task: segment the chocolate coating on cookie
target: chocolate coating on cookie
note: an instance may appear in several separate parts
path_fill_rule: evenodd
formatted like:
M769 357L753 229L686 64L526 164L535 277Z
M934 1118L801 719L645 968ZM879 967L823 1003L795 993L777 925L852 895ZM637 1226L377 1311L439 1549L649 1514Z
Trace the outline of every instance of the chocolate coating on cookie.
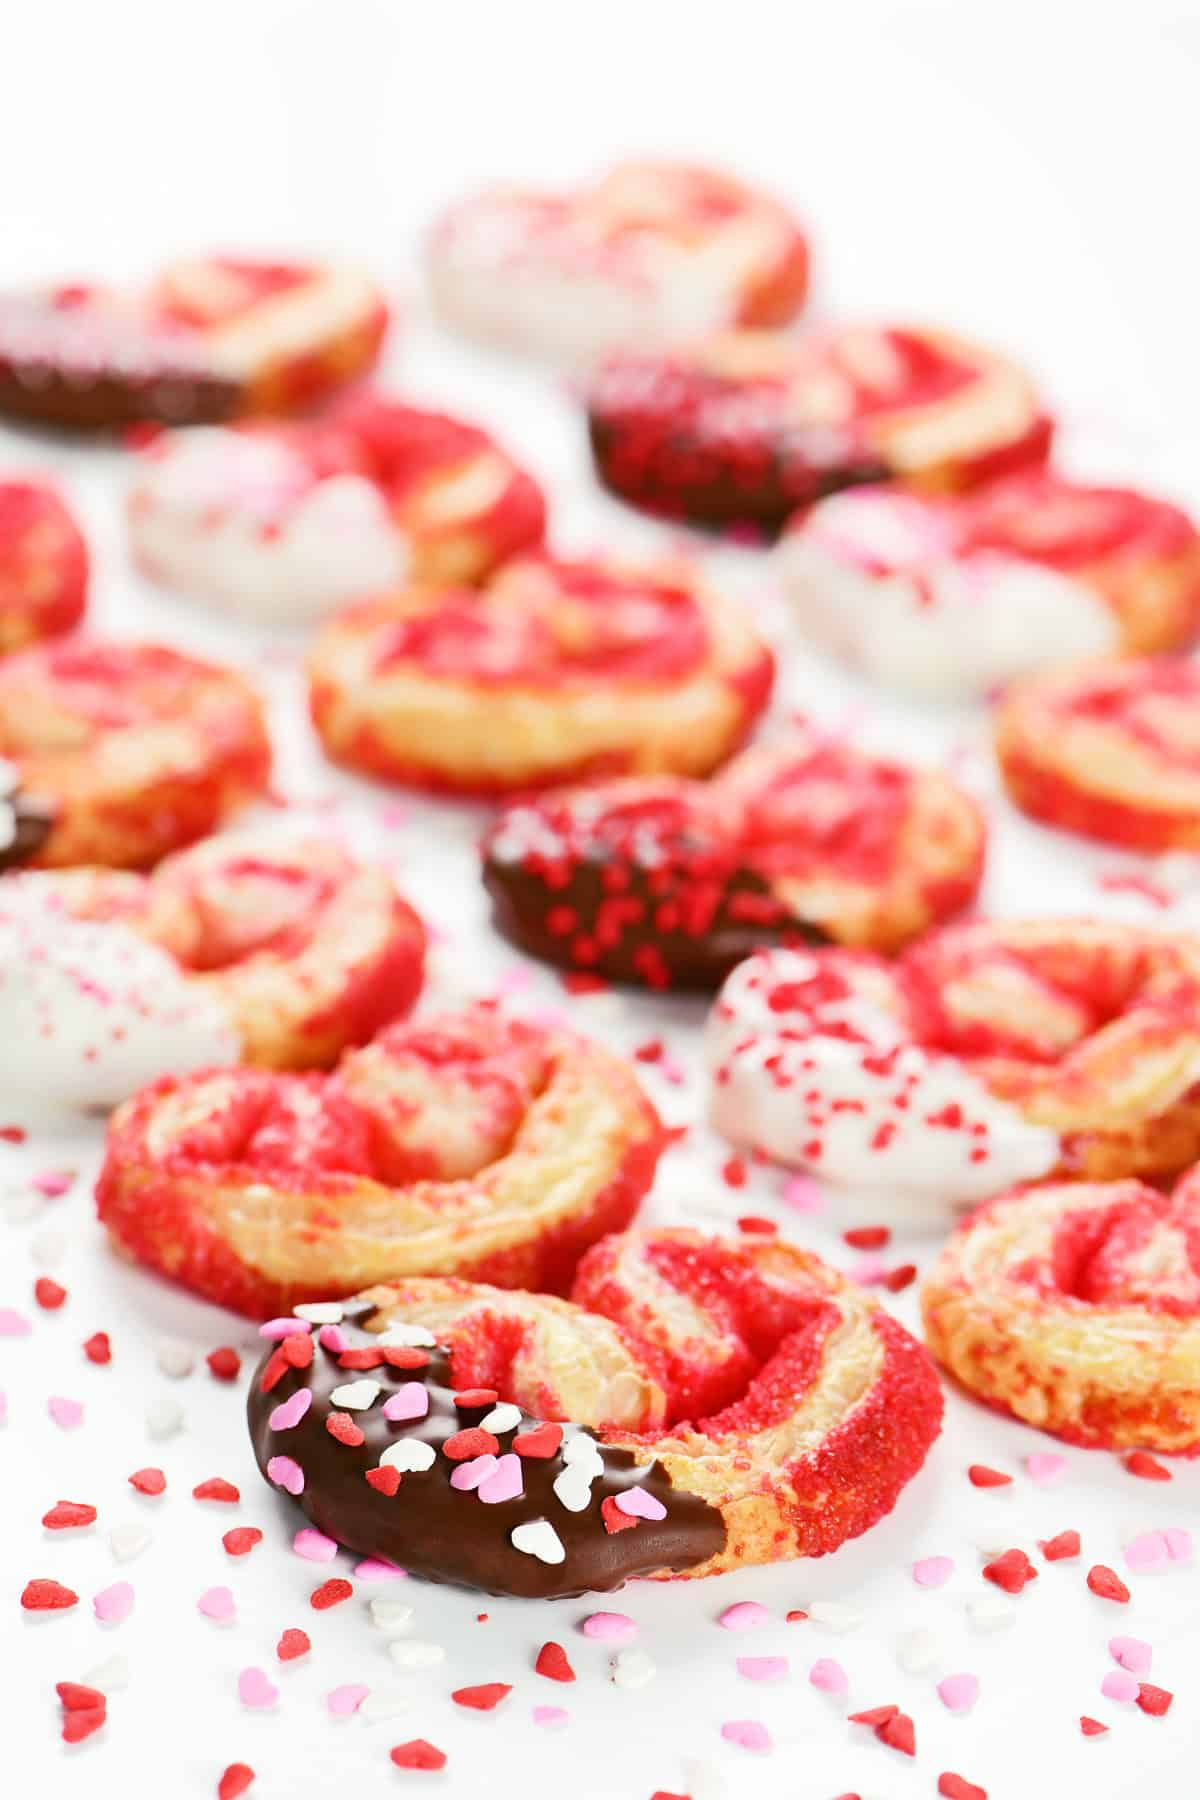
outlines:
M13 764L0 757L0 871L20 867L36 855L49 836L55 817L53 805L48 801L28 794L21 788L19 775Z
M264 1356L250 1389L248 1419L256 1460L268 1480L285 1472L274 1459L286 1458L303 1473L299 1506L315 1526L350 1550L394 1562L413 1573L502 1595L549 1599L612 1590L631 1578L695 1567L723 1549L727 1532L719 1509L675 1488L659 1461L639 1463L632 1452L603 1444L592 1431L566 1422L557 1448L546 1451L558 1428L534 1440L542 1454L524 1454L512 1444L544 1423L521 1411L518 1423L490 1434L499 1458L515 1456L520 1468L521 1493L490 1503L472 1488L452 1486L451 1477L471 1460L471 1451L455 1460L445 1450L454 1435L479 1427L496 1404L490 1396L456 1403L450 1348L388 1345L385 1318L370 1301L350 1301L339 1324L287 1340ZM365 1478L396 1445L413 1445L395 1454L430 1466L404 1468L393 1493L383 1491ZM399 1388L419 1384L428 1403L424 1415L392 1422L384 1407ZM665 1517L654 1519L614 1511L617 1497L636 1487L665 1507ZM380 1390L366 1407L344 1410L333 1397L336 1389L367 1379ZM591 1467L590 1494L579 1511L567 1507L554 1490L561 1477L579 1487L579 1469ZM544 1524L551 1530L533 1533L543 1548L561 1545L562 1560L548 1561L513 1544L513 1532ZM313 1396L295 1424L270 1425L278 1408L305 1389ZM326 1423L337 1413L336 1436Z

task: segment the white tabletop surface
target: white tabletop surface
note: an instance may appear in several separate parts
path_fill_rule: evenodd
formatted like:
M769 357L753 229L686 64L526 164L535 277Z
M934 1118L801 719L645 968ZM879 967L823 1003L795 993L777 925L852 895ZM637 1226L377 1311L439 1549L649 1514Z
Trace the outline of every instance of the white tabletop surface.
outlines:
M416 1635L446 1648L441 1666L401 1678L367 1617L368 1586L332 1613L312 1613L306 1596L325 1573L290 1552L298 1516L256 1476L241 1415L254 1329L115 1260L93 1218L90 1189L101 1133L37 1129L23 1148L0 1144L0 1303L31 1318L31 1335L0 1340L9 1422L0 1432L0 1795L210 1798L226 1763L253 1765L252 1800L357 1792L649 1800L656 1789L703 1800L916 1800L954 1769L1002 1800L1194 1796L1200 1590L1194 1570L1129 1575L1122 1547L1138 1531L1200 1524L1200 1468L1176 1464L1170 1485L1136 1481L1113 1457L1066 1448L1056 1482L1031 1480L1023 1459L1061 1447L951 1395L942 1440L887 1522L832 1557L698 1583L636 1584L600 1605L632 1614L657 1673L637 1692L609 1680L610 1647L579 1634L588 1602L517 1603L406 1581ZM561 180L629 150L686 152L770 180L813 224L822 312L944 321L1022 353L1064 414L1064 460L1200 502L1194 216L1200 30L1190 9L883 4L535 4L421 9L393 0L318 5L212 0L201 10L117 0L92 8L48 0L6 26L0 137L0 279L132 271L192 247L333 251L366 261L399 297L403 320L388 353L392 386L493 426L548 484L557 542L571 548L661 544L663 532L602 497L590 481L578 416L556 383L450 342L425 317L412 254L422 226L443 200L485 177ZM448 937L434 957L426 1008L493 989L521 960L490 932L473 859L480 812L408 800L398 821L384 792L330 771L309 738L298 671L301 640L217 621L138 580L125 561L118 503L128 472L123 454L0 432L0 469L54 468L86 520L97 558L93 624L220 654L250 668L272 701L282 788L299 809L383 858ZM799 707L852 726L860 742L958 766L995 818L986 903L999 913L1098 910L1161 925L1169 915L1097 883L1123 861L1023 823L999 799L980 716L897 707L809 655L792 639L760 559L701 543L697 550L756 609L784 655L776 713ZM783 1207L779 1172L757 1170L740 1193L721 1182L722 1147L702 1130L666 1158L647 1214L716 1226L750 1211L851 1268L841 1229L888 1218L887 1196L831 1196L813 1217ZM662 1034L685 1068L682 1084L645 1076L669 1121L702 1118L696 1003L628 996L566 1001L553 975L532 965L520 1004L567 1005L576 1023L625 1049ZM75 1751L60 1743L54 1682L81 1677L117 1653L130 1665L103 1731ZM980 1546L1027 1548L1041 1570L1003 1630L980 1632L964 1603L988 1595ZM1101 1697L1115 1632L1154 1644L1152 1678L1178 1696L1165 1719ZM888 1702L915 1717L919 1756L910 1762L844 1721L845 1711ZM327 1692L352 1682L403 1692L404 1710L385 1722L329 1716ZM70 1583L82 1604L63 1616L23 1617L17 1596L36 1574ZM86 1533L43 1533L40 1516L59 1497L96 1503L101 1520ZM419 1735L449 1755L439 1776L396 1771L389 1746ZM514 1684L502 1709L477 1717L451 1704L451 1688L491 1679ZM1096 1561L1128 1574L1133 1602L1120 1608L1088 1594L1083 1574ZM897 1640L927 1626L941 1645L929 1674L901 1672ZM134 1585L133 1614L108 1628L93 1617L92 1595L123 1579ZM265 1669L281 1695L266 1713L239 1704L236 1676L249 1665ZM183 1430L162 1444L147 1437L145 1409L167 1393L184 1408ZM714 1623L736 1599L764 1602L773 1622L739 1638ZM532 1672L547 1638L566 1646L579 1680L561 1688ZM960 1671L980 1677L971 1714L951 1716L935 1683ZM211 1379L202 1355L227 1342L248 1353L236 1389ZM761 1720L775 1748L757 1756L721 1739L722 1722ZM786 1655L787 1678L764 1686L738 1676L736 1655ZM164 1337L193 1346L196 1372L172 1383L153 1360ZM808 1682L818 1657L844 1665L850 1699L835 1706ZM928 1261L938 1238L896 1220L892 1260ZM834 1599L861 1617L844 1633L784 1613ZM31 1200L29 1175L63 1165L79 1171L67 1198ZM1081 1560L1044 1565L1035 1544L1069 1526L1083 1535ZM199 1615L196 1598L214 1584L233 1589L237 1618L223 1627ZM250 1557L227 1559L220 1536L234 1522L261 1526L266 1539ZM118 1564L107 1533L137 1522L153 1535L137 1559ZM216 1474L242 1488L237 1508L195 1502L190 1488ZM954 1575L936 1591L915 1584L911 1564L931 1554L954 1558ZM146 1463L167 1471L167 1496L141 1501L125 1478ZM70 1289L60 1313L37 1310L32 1280L50 1271ZM312 1655L281 1666L273 1646L289 1625L310 1631ZM1014 1473L1010 1489L976 1491L964 1472L976 1460ZM83 1426L64 1432L46 1414L53 1394L83 1402ZM91 1366L79 1346L97 1328L112 1335L112 1366ZM1184 898L1200 891L1200 869L1176 858L1164 873ZM532 1722L535 1706L565 1707L560 1729ZM1106 1720L1108 1737L1084 1740L1079 1714ZM887 1304L914 1326L913 1289Z

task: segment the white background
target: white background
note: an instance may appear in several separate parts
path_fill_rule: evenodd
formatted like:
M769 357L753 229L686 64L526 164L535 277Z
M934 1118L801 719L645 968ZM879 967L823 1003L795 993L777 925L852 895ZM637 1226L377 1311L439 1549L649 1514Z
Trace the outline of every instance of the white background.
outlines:
M88 1178L98 1134L68 1146L42 1135L1 1164L0 1301L35 1316L31 1338L0 1341L0 1377L11 1411L0 1449L0 1794L204 1797L235 1758L260 1771L251 1800L326 1792L577 1795L644 1800L656 1789L772 1800L916 1800L955 1768L1007 1800L1072 1790L1106 1799L1193 1796L1197 1576L1133 1577L1134 1605L1107 1607L1083 1590L1091 1560L1115 1565L1131 1530L1200 1522L1198 1471L1180 1468L1171 1487L1136 1483L1111 1458L1070 1451L1060 1485L1041 1490L1021 1473L1021 1457L1053 1444L955 1399L938 1449L887 1525L828 1561L667 1588L636 1587L611 1603L636 1616L657 1679L636 1695L607 1683L607 1649L577 1635L586 1603L534 1607L409 1584L419 1635L447 1646L444 1667L413 1680L410 1710L386 1724L328 1719L322 1696L340 1683L397 1684L361 1592L336 1613L312 1615L304 1598L325 1572L289 1554L293 1515L256 1481L235 1395L200 1371L177 1387L187 1429L165 1446L147 1442L144 1406L168 1387L150 1356L158 1337L252 1345L248 1329L114 1263L91 1218ZM413 250L432 211L462 189L492 175L563 181L629 149L692 154L765 179L798 205L814 230L821 310L942 321L1021 352L1066 415L1065 453L1077 468L1138 478L1200 503L1194 182L1200 153L1200 27L1191 8L851 4L517 4L419 8L402 0L80 5L43 2L5 20L0 128L0 279L132 272L191 249L324 250L365 260L401 299L406 319L389 352L395 383L498 428L550 486L561 543L654 543L661 535L592 491L573 410L549 382L438 338L422 315ZM275 702L284 789L393 862L409 893L453 933L434 970L433 1001L484 989L517 960L487 933L470 850L478 819L466 810L409 808L406 824L384 826L381 795L323 769L303 724L294 644L254 638L145 589L124 566L119 522L122 458L5 433L0 467L55 466L83 511L97 548L96 622L246 660ZM1140 901L1099 893L1094 875L1119 863L1015 820L995 797L981 721L892 708L792 648L779 698L860 724L866 742L958 759L998 819L987 899L999 911L1100 907L1161 923ZM848 1264L836 1230L884 1215L887 1200L838 1200L816 1221L783 1210L773 1174L734 1196L719 1183L720 1148L703 1140L665 1161L655 1211L710 1221L754 1210ZM1084 1533L1084 1560L1044 1568L1009 1631L984 1638L967 1626L963 1600L985 1592L977 1543L1033 1545L1068 1525ZM58 1743L53 1681L77 1677L118 1649L133 1667L102 1734L74 1753ZM819 1655L845 1664L855 1706L897 1701L916 1717L920 1757L912 1765L848 1725L806 1682ZM1122 1630L1155 1642L1154 1678L1179 1696L1163 1721L1101 1699L1106 1637ZM660 1029L687 1060L698 1009L635 998L576 1007L577 1019L626 1049ZM68 1308L48 1317L29 1302L46 1228L64 1234ZM20 1223L22 1175L70 1160L83 1170L74 1194ZM71 1582L83 1603L67 1617L22 1619L16 1596L35 1573ZM786 641L763 566L750 556L706 552ZM903 1676L893 1661L897 1636L927 1623L946 1644L932 1677ZM101 1528L78 1538L42 1534L39 1516L59 1496L100 1504ZM444 1776L403 1775L387 1762L388 1746L418 1734L449 1751ZM448 1703L450 1687L492 1678L517 1684L503 1712L477 1719ZM844 1637L781 1615L818 1597L853 1603L864 1622ZM714 1628L715 1614L740 1597L764 1600L781 1622L741 1639ZM261 1665L282 1689L275 1714L247 1714L235 1698L237 1670ZM969 1719L946 1714L932 1681L960 1669L978 1672L984 1691ZM547 1636L565 1642L581 1678L562 1690L531 1674L532 1655ZM91 1617L90 1595L121 1578L138 1594L130 1621L107 1631ZM762 1759L720 1742L721 1720L761 1718L777 1747ZM788 1654L788 1682L760 1688L737 1678L734 1654ZM104 1530L140 1517L155 1533L143 1557L118 1568ZM235 1589L238 1622L222 1630L197 1615L195 1597L218 1582ZM267 1540L248 1560L228 1562L218 1537L233 1522L261 1524ZM141 1503L123 1478L146 1462L162 1463L172 1486L165 1501ZM242 1485L237 1511L193 1503L190 1486L215 1473ZM683 1088L654 1087L670 1119L696 1118L703 1090L693 1071ZM978 1494L962 1473L972 1459L1017 1471L1013 1490ZM914 1558L953 1555L956 1575L936 1594L913 1586ZM311 1631L314 1655L281 1670L272 1645L289 1624ZM85 1401L85 1427L65 1435L44 1414L52 1392ZM112 1368L86 1365L78 1343L99 1326L115 1341ZM571 1723L555 1734L529 1722L534 1704L566 1705ZM901 1237L894 1256L927 1259L935 1237ZM1080 1739L1080 1711L1112 1723L1108 1740ZM549 1002L559 989L539 971L530 994Z

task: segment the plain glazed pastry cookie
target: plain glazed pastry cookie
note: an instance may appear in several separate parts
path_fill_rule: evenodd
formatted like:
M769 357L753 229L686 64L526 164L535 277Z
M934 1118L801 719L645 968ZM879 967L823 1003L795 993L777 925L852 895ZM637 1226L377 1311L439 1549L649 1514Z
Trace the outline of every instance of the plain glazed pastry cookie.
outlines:
M595 183L558 194L497 186L457 203L444 214L430 237L428 267L434 302L445 320L459 330L540 359L579 366L619 345L664 346L686 336L736 325L771 327L785 324L800 310L808 287L808 246L796 219L777 201L727 175L684 164L644 161L621 164Z
M328 753L338 762L384 779L449 791L490 794L618 772L705 774L732 755L767 702L774 674L774 659L739 605L704 584L692 566L677 560L640 567L534 556L512 560L483 589L410 587L349 607L321 628L309 657L311 717Z
M418 1575L518 1596L546 1598L615 1589L628 1579L695 1576L830 1552L884 1517L921 1466L940 1427L943 1399L926 1352L875 1301L809 1252L781 1243L713 1239L685 1230L650 1230L606 1238L583 1258L569 1302L457 1280L410 1280L375 1288L344 1306L317 1306L268 1327L274 1342L253 1380L247 1412L255 1453L266 1480L292 1495L318 1529L349 1549L390 1561Z
M848 327L796 339L762 332L729 332L660 353L618 353L598 371L586 396L591 440L599 478L617 495L649 511L702 525L778 529L795 511L845 487L897 477L925 492L957 491L1046 458L1053 430L1027 377L1003 356L942 332L904 327Z
M273 620L306 619L341 603L406 581L474 584L506 559L541 543L546 506L540 486L482 430L449 417L373 395L352 400L319 422L199 428L160 436L148 446L127 504L128 535L134 561L155 582L236 613Z
M484 873L499 928L523 950L561 966L656 988L715 988L735 964L763 945L829 941L890 951L967 905L978 889L984 863L985 827L975 803L945 775L873 758L811 730L797 730L788 741L745 751L708 784L668 777L609 781L514 802L499 815L482 844Z
M304 410L366 372L375 363L389 318L383 296L370 280L351 269L213 257L173 265L144 291L117 291L79 284L0 295L0 415L73 430L108 431L147 421L173 425L220 421L247 414Z
M97 1194L100 1216L120 1248L212 1300L257 1317L313 1298L350 1293L370 1282L419 1274L458 1274L500 1284L564 1292L581 1252L604 1233L627 1226L650 1183L666 1136L630 1068L616 1055L574 1034L477 1007L459 1014L391 1026L370 1044L346 1055L332 1076L226 1069L156 1082L115 1114Z
M84 615L90 566L86 543L75 520L54 487L39 479L0 479L0 656L73 629Z
M0 662L0 755L11 767L11 780L52 819L48 832L26 860L39 867L64 867L91 863L120 868L141 868L213 831L227 816L265 792L270 770L270 749L260 701L240 674L158 645L72 639L22 651Z
M1033 472L990 484L976 492L956 497L922 496L894 487L853 490L831 497L799 516L781 540L775 559L779 580L806 636L883 683L924 697L955 698L974 695L1047 665L1119 651L1132 654L1180 649L1192 639L1200 622L1200 534L1182 510L1134 491L1086 485L1049 472Z
M950 1208L1056 1172L1081 1179L1163 1178L1188 1167L1200 1154L1200 957L1191 943L1116 923L1053 920L962 924L928 936L891 964L873 956L836 950L762 952L739 966L725 984L708 1023L713 1123L730 1140L785 1164L807 1167L835 1183L886 1190L902 1208Z
M982 1206L963 1220L944 1248L921 1292L922 1311L929 1348L948 1371L977 1398L1073 1443L1115 1450L1137 1448L1194 1455L1200 1452L1200 1180L1191 1172L1169 1196L1135 1181L1049 1185L1017 1190Z
M149 877L99 868L20 874L0 884L0 1037L23 1048L8 1076L8 1093L67 1107L110 1107L159 1075L237 1061L271 1068L304 1069L331 1065L342 1052L409 1010L421 986L425 937L421 922L382 870L358 864L339 850L315 840L265 845L220 836L167 859Z
M1029 678L1008 692L994 719L996 753L1007 790L1020 809L1048 825L1132 849L1147 851L1200 850L1200 670L1194 662L1152 658L1087 662Z

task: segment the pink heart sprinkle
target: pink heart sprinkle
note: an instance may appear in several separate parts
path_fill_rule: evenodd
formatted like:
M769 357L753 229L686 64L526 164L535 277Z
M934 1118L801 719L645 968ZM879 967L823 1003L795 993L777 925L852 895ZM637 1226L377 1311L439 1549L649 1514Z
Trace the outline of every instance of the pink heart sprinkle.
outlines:
M1156 1531L1142 1534L1131 1540L1125 1547L1124 1554L1126 1562L1131 1569L1141 1572L1146 1572L1163 1568L1170 1559L1170 1552L1164 1534Z
M238 1695L243 1705L253 1708L267 1708L273 1706L279 1698L279 1691L270 1681L264 1671L256 1667L247 1667L241 1671L238 1677Z
M760 1657L738 1657L735 1662L739 1674L746 1679L757 1682L772 1682L786 1678L789 1672L788 1658L781 1656L764 1656Z
M823 1194L814 1179L804 1174L795 1174L786 1181L780 1195L782 1203L792 1209L805 1214L814 1214L823 1210L825 1202Z
M336 1688L327 1695L326 1700L328 1710L333 1716L347 1717L356 1712L369 1693L369 1687L363 1684L347 1684Z
M308 1388L300 1388L273 1409L269 1417L269 1429L278 1432L294 1428L306 1415L312 1403L312 1391Z
M129 1582L118 1582L96 1594L93 1600L93 1608L98 1619L107 1624L121 1623L131 1612L134 1602L134 1589Z
M321 1327L318 1333L318 1342L320 1347L334 1354L341 1354L350 1348L350 1342L342 1328L338 1324L327 1323Z
M427 1415L429 1408L429 1395L424 1383L412 1381L403 1384L392 1393L385 1403L382 1410L385 1418L392 1422L400 1422L420 1419Z
M1193 1553L1193 1540L1190 1532L1182 1528L1165 1528L1162 1534L1171 1560L1190 1563Z
M842 1666L834 1659L822 1658L815 1661L809 1672L809 1682L817 1689L835 1696L842 1696L848 1692L848 1678Z
M582 1633L589 1638L619 1641L627 1641L637 1636L639 1626L630 1616L618 1613L601 1611L587 1616L582 1623Z
M270 1458L267 1465L268 1479L294 1496L298 1496L304 1489L305 1481L303 1471L298 1463L290 1457L281 1455Z
M569 1716L567 1710L559 1706L547 1705L538 1705L533 1708L531 1716L535 1724L548 1728L559 1728L568 1724Z
M56 1424L63 1430L74 1430L82 1424L84 1417L84 1407L80 1402L66 1397L52 1395L47 1402L48 1412Z
M217 1622L226 1623L233 1619L235 1612L235 1605L233 1593L227 1586L216 1586L205 1591L200 1597L197 1603L198 1609L203 1615Z
M861 1286L878 1285L888 1272L888 1264L879 1255L861 1256L856 1262L851 1271L851 1278Z
M1149 1672L1152 1664L1152 1647L1148 1642L1127 1636L1115 1636L1108 1641L1109 1653L1122 1668L1134 1674L1145 1674Z
M958 1673L946 1677L937 1684L937 1692L944 1705L952 1712L959 1713L969 1711L978 1699L980 1684L977 1676L970 1673Z
M727 1630L742 1631L756 1628L771 1622L772 1616L766 1607L756 1602L747 1601L734 1604L724 1610L719 1616L717 1623Z
M480 1500L487 1504L495 1504L519 1497L523 1492L523 1480L522 1459L514 1453L506 1453L498 1459L496 1469L484 1478L477 1489Z
M1106 1674L1100 1685L1100 1690L1106 1698L1120 1702L1127 1702L1135 1700L1140 1690L1140 1683L1134 1675L1123 1670L1114 1670Z
M60 1197L69 1191L75 1180L76 1171L72 1169L48 1169L34 1174L30 1184L37 1193L44 1198L52 1199Z
M481 1483L491 1477L499 1467L499 1460L493 1453L485 1453L477 1457L457 1465L451 1475L451 1487L461 1491L471 1491L477 1489Z
M635 1486L616 1494L616 1507L628 1516L656 1522L667 1517L667 1508L659 1499L640 1486Z
M307 1527L299 1530L295 1535L293 1541L293 1550L299 1557L313 1562L326 1563L334 1559L338 1551L338 1543L315 1528Z
M290 1336L312 1332L312 1326L310 1322L298 1318L286 1317L279 1317L261 1324L258 1329L258 1335L267 1340L278 1341Z
M752 1720L725 1721L720 1728L722 1738L752 1752L763 1753L770 1751L772 1747L772 1741L766 1728L760 1722Z
M355 1566L354 1573L357 1578L363 1581L386 1581L406 1578L407 1572L393 1564L379 1558L366 1558Z
M0 1336L22 1336L30 1334L32 1327L30 1320L25 1316L11 1308L0 1308Z
M946 1556L934 1556L918 1560L912 1567L913 1580L919 1585L929 1588L936 1588L944 1585L953 1573L955 1568L954 1560Z
M1056 1483L1065 1474L1067 1467L1066 1459L1059 1454L1047 1452L1037 1452L1025 1457L1025 1469L1031 1480L1040 1485L1050 1485Z

